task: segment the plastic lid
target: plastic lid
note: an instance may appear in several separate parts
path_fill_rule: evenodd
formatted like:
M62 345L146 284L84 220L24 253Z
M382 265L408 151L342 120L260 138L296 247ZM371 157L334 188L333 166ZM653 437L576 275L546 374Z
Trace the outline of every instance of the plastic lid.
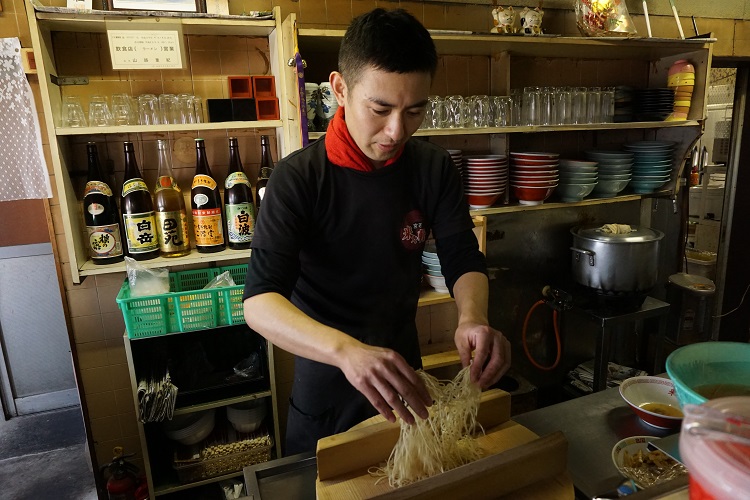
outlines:
M671 275L668 279L669 283L682 288L696 295L712 295L716 292L716 287L713 281L707 278L702 276L684 273L678 273Z
M578 227L571 229L571 234L590 240L611 243L639 243L657 241L661 240L665 236L662 232L654 229L642 227L631 226L631 232L626 234L613 234L602 232L601 226L582 228Z

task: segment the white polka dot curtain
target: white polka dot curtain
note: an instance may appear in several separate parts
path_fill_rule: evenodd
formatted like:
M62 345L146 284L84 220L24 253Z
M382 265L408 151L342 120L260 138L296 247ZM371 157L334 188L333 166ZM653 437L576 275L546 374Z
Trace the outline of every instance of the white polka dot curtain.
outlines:
M32 92L23 69L21 59L21 46L18 38L0 38L0 201L47 198L51 197L49 177L45 164L42 146L41 135Z

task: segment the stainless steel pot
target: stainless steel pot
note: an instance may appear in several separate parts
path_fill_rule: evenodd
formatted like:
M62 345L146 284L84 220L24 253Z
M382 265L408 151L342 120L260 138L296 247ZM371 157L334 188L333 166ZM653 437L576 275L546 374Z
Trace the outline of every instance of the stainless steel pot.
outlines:
M632 227L633 231L627 234L608 234L601 231L599 226L588 228L577 227L570 230L574 238L572 249L572 270L575 279L579 284L608 293L613 292L647 292L656 284L660 242L665 234L655 229Z

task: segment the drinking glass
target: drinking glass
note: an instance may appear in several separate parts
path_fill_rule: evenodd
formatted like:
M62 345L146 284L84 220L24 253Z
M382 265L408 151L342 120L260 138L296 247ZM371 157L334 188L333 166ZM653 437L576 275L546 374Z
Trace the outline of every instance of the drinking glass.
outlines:
M135 114L133 110L131 97L127 94L112 94L112 112L114 125L130 125L135 124Z
M160 123L167 124L176 124L181 122L178 100L177 96L173 94L162 94L158 97L160 117Z
M614 122L615 96L615 87L603 87L601 94L601 123L610 123Z
M191 94L184 93L177 95L177 114L176 112L177 123L188 124L201 123L199 116L196 111L196 106L195 102L197 97Z
M67 96L64 101L62 111L62 127L86 127L87 123L81 103L80 97L74 96Z
M555 119L554 123L558 125L570 124L573 123L572 102L572 93L569 87L564 87L556 89L555 103Z
M445 101L446 115L446 122L447 128L460 128L466 125L466 104L462 96L455 95L447 97Z
M477 95L469 98L468 107L468 111L469 125L476 128L481 128L490 126L491 109L490 106L490 98L486 95Z
M89 125L98 127L109 126L113 125L113 118L108 105L107 98L104 96L98 95L94 95L89 98L89 106L88 119Z
M512 98L508 96L495 96L492 98L493 124L494 127L507 127L513 125L512 116Z
M445 103L443 98L439 96L430 96L428 99L428 103L426 113L426 128L432 129L439 128L444 128L447 124L447 117Z
M192 96L192 100L194 111L195 123L204 123L204 114L203 99L199 96Z
M584 87L575 87L572 91L572 123L579 124L587 123L586 118L586 113L587 89Z
M523 93L522 89L511 89L511 103L512 107L511 120L512 125L522 125L522 109Z
M542 89L539 87L524 87L523 92L523 102L522 109L524 124L527 125L541 125L541 99Z
M601 87L592 87L587 89L586 104L586 110L587 108L586 117L587 123L600 123L601 117Z
M143 94L137 98L138 103L139 123L142 125L156 125L160 123L160 114L158 98L152 94Z
M540 125L550 125L555 123L554 94L554 88L550 87L545 87L541 89L540 96Z

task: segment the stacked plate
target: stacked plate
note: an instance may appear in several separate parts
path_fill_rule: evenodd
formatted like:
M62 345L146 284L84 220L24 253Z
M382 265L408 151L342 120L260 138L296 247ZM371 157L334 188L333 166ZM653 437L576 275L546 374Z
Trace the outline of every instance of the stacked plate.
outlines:
M624 145L624 149L634 155L633 173L630 185L636 194L650 194L670 180L673 162L674 143L667 141L640 141Z
M629 122L633 121L634 115L634 110L633 106L635 89L628 86L619 86L615 88L615 101L614 122L618 123L625 122Z
M448 153L449 153L452 160L456 166L460 174L463 176L463 161L462 150L454 149L447 149Z
M424 250L422 254L422 262L424 270L424 276L432 288L441 293L448 293L449 291L446 285L445 280L442 274L440 262L437 253L435 252Z
M647 89L640 89L636 91L635 98L635 113L637 121L662 121L667 119L673 111L674 107L674 90L669 88L651 88Z
M597 162L591 161L583 161L560 159L559 166L560 178L556 193L563 202L575 202L580 201L591 193L597 183L598 177L598 166Z
M510 182L515 198L523 205L538 205L543 203L551 194L558 185L559 177L559 153L539 152L511 152L511 165Z
M600 198L609 198L615 196L624 189L629 184L632 174L632 169L634 161L634 156L632 152L621 151L589 150L585 153L587 158L598 163L598 181L592 192L593 195Z
M471 209L489 208L505 191L508 175L508 161L506 155L475 155L463 157L464 171L464 191Z

